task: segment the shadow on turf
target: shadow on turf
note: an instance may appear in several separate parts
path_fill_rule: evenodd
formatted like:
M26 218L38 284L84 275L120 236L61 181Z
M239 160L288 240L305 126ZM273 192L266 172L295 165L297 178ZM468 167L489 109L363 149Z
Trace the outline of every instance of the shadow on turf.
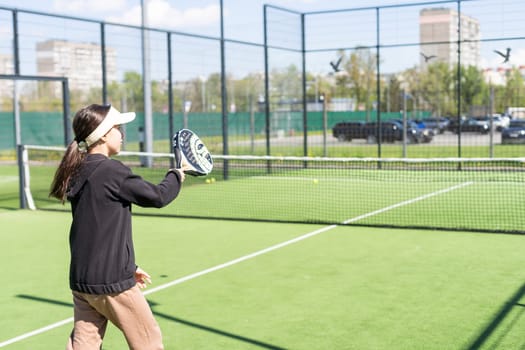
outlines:
M1 199L0 202L0 209L9 210L18 210L20 209L19 196L18 194L10 196L10 195L3 194Z
M477 338L473 340L471 344L464 349L473 350L480 349L483 345L491 336L494 331L499 327L502 322L508 315L511 311L513 307L517 306L523 308L525 307L525 304L519 303L519 301L525 294L525 282L514 294L506 303L504 303L500 309L495 315L491 322L482 330ZM507 333L513 328L508 326ZM516 319L511 323L514 323L518 320ZM498 338L502 339L503 335Z
M16 211L21 209L18 208L10 207L8 207L6 205L6 207L0 205L0 210Z
M218 329L195 323L169 315L163 313L157 312L153 310L153 314L164 319L182 324L188 326L227 337L247 343L256 346L266 349L279 350L286 350L286 348L280 347L231 333L223 331ZM34 296L23 294L17 294L16 297L29 300L43 302L56 305L69 307L72 308L74 304L70 303L64 302L51 299ZM153 307L158 304L154 303L156 302L147 301Z

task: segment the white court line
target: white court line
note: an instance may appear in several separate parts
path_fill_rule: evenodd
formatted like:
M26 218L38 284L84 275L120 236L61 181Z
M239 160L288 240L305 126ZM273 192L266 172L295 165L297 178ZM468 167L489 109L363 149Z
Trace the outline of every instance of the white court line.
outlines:
M0 343L0 347L4 347L11 344L21 341L28 338L45 332L69 323L73 322L74 318L70 316L70 318L57 322L30 332L24 334L19 336Z
M336 228L339 225L330 225L295 238L269 247L227 262L175 280L143 292L145 296L159 291L185 282L207 274L236 264L267 253L284 247ZM347 224L403 206L410 204L438 195L442 194L473 184L473 182L467 182L454 186L405 201L365 214L344 221L343 224ZM74 321L73 317L63 320L13 338L0 343L0 348L59 327Z

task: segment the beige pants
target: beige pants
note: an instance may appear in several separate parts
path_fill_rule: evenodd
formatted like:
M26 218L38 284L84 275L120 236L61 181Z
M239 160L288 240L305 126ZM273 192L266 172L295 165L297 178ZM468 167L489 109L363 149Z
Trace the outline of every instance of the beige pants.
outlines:
M138 286L117 294L101 295L86 294L73 291L74 307L74 328L69 339L66 350L97 350L101 348L102 342L106 330L108 319L123 332L130 349L145 350L150 350L164 349L160 329L145 298L138 287Z

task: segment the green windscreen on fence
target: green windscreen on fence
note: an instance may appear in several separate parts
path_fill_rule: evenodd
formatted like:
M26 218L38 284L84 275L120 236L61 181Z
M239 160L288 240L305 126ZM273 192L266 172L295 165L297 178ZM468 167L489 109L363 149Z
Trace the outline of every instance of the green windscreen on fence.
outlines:
M46 146L60 146L65 144L65 136L63 114L59 112L20 112L21 137L22 144L28 144ZM189 113L185 116L181 111L173 114L173 127L175 131L186 127L196 132L201 136L222 136L222 114L218 112L214 113ZM265 112L237 112L228 114L228 132L230 136L244 137L248 138L255 135L265 136L266 118ZM270 121L274 130L281 130L288 135L303 131L303 113L296 111L283 111L270 113ZM0 150L15 150L15 142L14 115L10 112L0 112L0 129L2 133L0 137ZM327 124L331 135L331 128L338 122L356 120L368 120L365 118L376 118L376 114L363 111L353 112L327 112ZM169 114L155 112L152 117L153 123L153 140L171 140L170 127ZM144 139L140 132L144 127L144 113L137 113L137 118L132 122L125 125L126 143L136 143ZM322 112L308 112L308 131L323 131L323 117ZM400 113L382 113L382 118L386 120L400 117ZM165 147L160 149L165 151Z

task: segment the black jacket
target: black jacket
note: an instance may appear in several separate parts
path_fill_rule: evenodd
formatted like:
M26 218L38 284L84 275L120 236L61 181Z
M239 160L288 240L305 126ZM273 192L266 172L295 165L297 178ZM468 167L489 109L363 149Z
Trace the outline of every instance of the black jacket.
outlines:
M67 195L72 207L73 218L69 238L71 258L70 267L70 288L75 291L92 294L103 294L118 293L128 289L135 285L134 273L136 269L131 224L131 203L146 207L163 207L177 197L181 187L181 182L177 171L169 171L159 185L151 184L132 172L128 167L116 160L110 159L100 154L88 154L78 173L72 178Z

